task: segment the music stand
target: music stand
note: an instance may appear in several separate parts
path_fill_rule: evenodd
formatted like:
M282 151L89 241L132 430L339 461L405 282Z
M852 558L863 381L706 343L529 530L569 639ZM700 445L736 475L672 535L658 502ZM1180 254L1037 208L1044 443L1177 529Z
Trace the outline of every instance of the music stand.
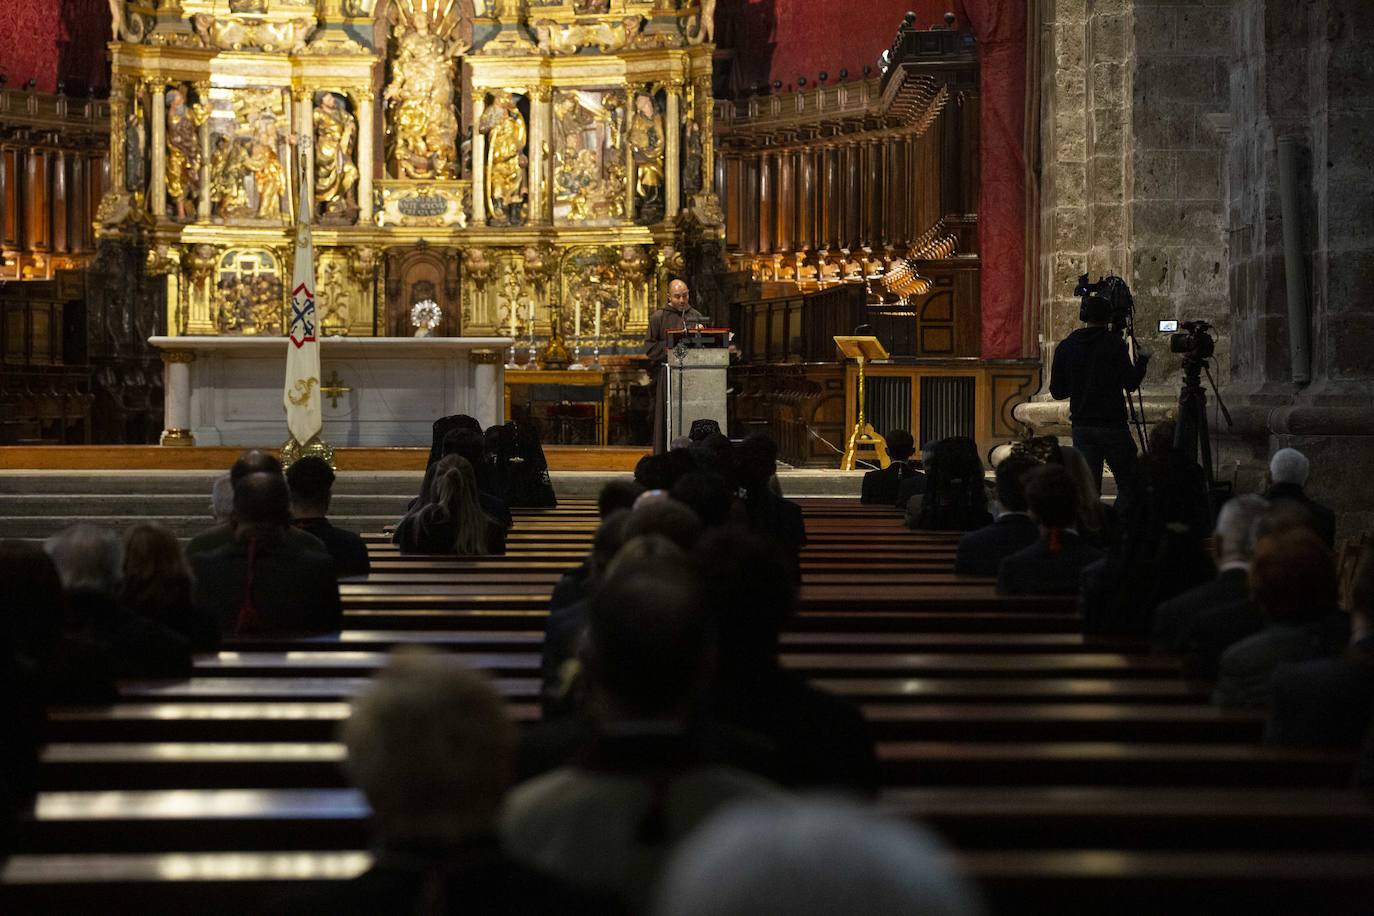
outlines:
M854 471L857 454L860 450L873 453L881 468L887 468L890 464L885 442L865 419L865 362L887 359L889 354L875 336L834 336L834 341L843 357L856 360L858 368L858 398L857 421L848 441L842 460L841 470Z

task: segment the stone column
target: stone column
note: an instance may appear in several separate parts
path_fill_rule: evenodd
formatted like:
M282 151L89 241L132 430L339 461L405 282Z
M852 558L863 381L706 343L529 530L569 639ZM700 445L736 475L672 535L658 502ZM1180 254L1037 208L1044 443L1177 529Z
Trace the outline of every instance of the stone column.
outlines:
M775 250L774 221L774 212L776 205L776 176L777 166L775 153L766 151L759 157L757 222L758 230L758 251L762 254L769 254Z
M149 203L150 211L154 218L159 220L164 219L167 211L166 188L166 112L165 85L149 83L149 100L152 124L150 146L150 156L151 166L149 190Z
M529 148L528 157L529 223L546 224L549 220L548 208L547 179L549 164L546 160L544 151L552 132L551 87L540 85L528 90L530 101Z
M313 129L313 92L307 90L300 93L297 99L298 110L299 111L297 133L310 138L310 143L303 149L302 164L303 173L301 195L306 202L313 219L315 210L314 197L314 165L315 159Z
M681 168L680 164L681 120L681 83L669 83L666 93L665 142L665 174L666 188L665 219L672 220L681 209Z
M470 351L469 358L474 370L472 414L484 427L501 424L504 419L504 368L501 362L501 355L497 350L480 349Z
M373 100L370 90L365 90L358 93L356 101L357 108L358 136L357 144L359 177L358 188L359 224L370 224L373 220L374 142L374 123Z
M473 129L472 140L472 219L474 224L484 225L486 221L485 162L485 137L479 129L484 109L484 90L474 87L473 115L472 120Z
M161 356L164 366L164 427L159 443L164 446L194 446L195 442L191 429L191 364L196 358L193 350L163 350Z

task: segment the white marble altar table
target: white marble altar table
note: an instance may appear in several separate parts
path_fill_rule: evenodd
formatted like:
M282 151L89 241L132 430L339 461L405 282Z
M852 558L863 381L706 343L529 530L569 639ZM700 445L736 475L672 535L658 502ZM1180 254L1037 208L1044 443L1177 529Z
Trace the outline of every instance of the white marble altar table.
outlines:
M511 342L506 338L403 338L327 337L321 341L323 412L322 438L333 447L430 447L432 422L440 416L465 413L487 426L502 421L504 377L501 353ZM180 336L150 338L150 344L162 351L165 385L163 445L229 445L243 447L276 447L289 437L282 403L287 341L285 337Z

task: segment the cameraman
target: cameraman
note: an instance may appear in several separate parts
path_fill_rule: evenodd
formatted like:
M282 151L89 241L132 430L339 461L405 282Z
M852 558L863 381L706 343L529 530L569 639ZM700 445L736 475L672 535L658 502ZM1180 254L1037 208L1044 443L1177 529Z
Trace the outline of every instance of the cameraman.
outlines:
M1107 298L1091 293L1083 295L1079 318L1085 326L1074 331L1057 346L1053 358L1050 382L1050 394L1057 399L1069 399L1073 444L1087 459L1100 493L1104 460L1114 475L1121 504L1128 503L1138 483L1137 448L1129 427L1125 392L1137 390L1145 374L1151 353L1140 347L1133 364L1125 338L1109 326L1113 312L1112 304Z

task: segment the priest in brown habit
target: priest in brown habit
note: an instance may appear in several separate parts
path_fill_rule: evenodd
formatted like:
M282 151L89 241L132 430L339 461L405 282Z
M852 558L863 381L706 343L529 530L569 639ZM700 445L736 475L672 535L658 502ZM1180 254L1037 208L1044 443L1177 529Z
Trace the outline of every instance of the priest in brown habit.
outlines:
M705 321L705 316L689 305L689 289L686 283L679 279L675 279L669 284L668 304L652 313L649 319L645 344L649 362L649 372L652 380L650 390L654 406L653 441L655 455L667 450L666 424L666 384L663 378L663 368L668 360L669 332L684 330L689 320Z

